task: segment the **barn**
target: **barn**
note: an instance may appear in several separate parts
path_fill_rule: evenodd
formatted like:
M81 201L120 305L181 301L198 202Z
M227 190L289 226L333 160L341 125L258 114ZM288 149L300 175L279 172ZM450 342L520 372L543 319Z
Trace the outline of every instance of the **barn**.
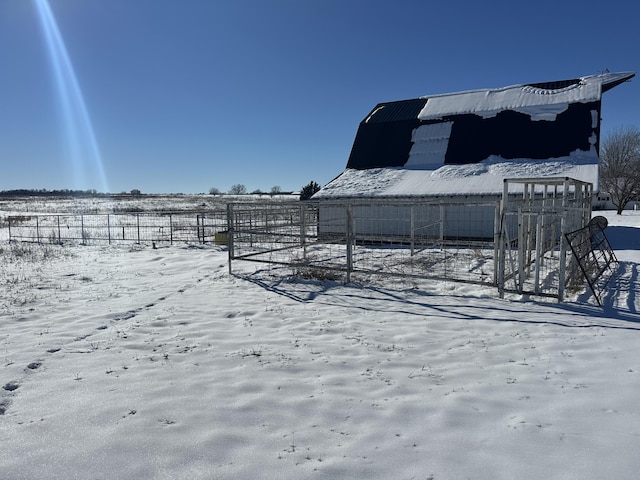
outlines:
M496 207L505 195L519 196L535 183L533 195L556 195L558 183L571 192L590 184L589 195L597 191L602 94L635 76L632 72L606 73L571 79L433 95L413 99L379 103L360 122L345 170L326 185L313 197L320 205L320 233L344 232L344 225L334 219L344 217L340 202L348 201L361 206L361 217L386 218L384 222L359 220L356 230L360 236L393 235L401 237L423 225L432 224L432 219L411 218L410 206L422 202L437 203L441 206L439 223L442 237L461 239L492 239L496 232Z

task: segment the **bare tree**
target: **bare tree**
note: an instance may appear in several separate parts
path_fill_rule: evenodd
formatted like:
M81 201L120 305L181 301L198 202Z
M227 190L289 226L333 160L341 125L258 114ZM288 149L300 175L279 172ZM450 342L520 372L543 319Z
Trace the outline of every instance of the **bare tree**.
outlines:
M640 130L636 127L625 127L614 131L606 137L601 147L600 162L600 189L609 194L617 210L617 214L621 214L627 204L640 196Z
M270 192L271 196L276 195L281 193L281 187L279 186L273 186Z
M247 190L244 184L235 184L229 189L229 194L234 195L243 195L247 194Z
M213 187L209 189L209 194L212 195L221 195L221 193L219 189L215 187Z

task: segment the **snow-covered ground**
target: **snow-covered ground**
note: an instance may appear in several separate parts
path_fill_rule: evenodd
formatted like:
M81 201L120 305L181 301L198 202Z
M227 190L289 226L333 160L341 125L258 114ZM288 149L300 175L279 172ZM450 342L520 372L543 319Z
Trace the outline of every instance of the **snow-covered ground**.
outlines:
M273 276L257 264L234 263L234 275L228 275L226 251L220 247L67 247L8 244L3 232L0 251L0 479L533 479L636 478L640 469L640 307L638 270L640 262L640 212L626 212L621 216L606 212L611 224L606 230L620 260L619 275L610 284L603 309L586 293L573 303L500 300L493 289L450 283L425 282L416 289L391 284L351 285Z

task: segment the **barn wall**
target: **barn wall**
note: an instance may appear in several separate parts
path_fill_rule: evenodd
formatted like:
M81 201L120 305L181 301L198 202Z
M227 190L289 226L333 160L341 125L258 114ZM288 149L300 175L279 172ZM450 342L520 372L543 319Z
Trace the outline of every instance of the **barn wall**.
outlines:
M465 241L472 240L493 241L495 218L498 198L490 199L485 196L481 199L467 198L459 200L451 200L446 203L419 201L395 203L383 200L367 203L355 203L350 206L356 240L363 241L369 240L374 241L378 240L408 242L412 237L454 241L459 240ZM327 237L345 235L348 216L347 210L348 200L343 203L330 202L319 202L319 235Z

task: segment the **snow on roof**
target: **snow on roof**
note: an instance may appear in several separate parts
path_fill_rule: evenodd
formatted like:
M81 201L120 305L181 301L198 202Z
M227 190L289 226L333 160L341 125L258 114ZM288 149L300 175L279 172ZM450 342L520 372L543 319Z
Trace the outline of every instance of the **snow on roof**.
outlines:
M426 104L417 117L421 120L438 119L448 115L473 114L486 118L494 117L499 111L510 110L530 115L533 120L555 120L556 116L566 110L571 103L587 103L599 100L604 87L629 79L636 74L629 72L621 73L607 73L582 77L573 81L561 82L567 85L562 88L541 88L545 84L517 85L494 89L475 90L438 95L428 96Z
M355 197L409 197L472 195L498 195L503 193L504 178L566 177L598 185L598 158L594 151L590 152L577 151L566 157L544 161L527 159L519 159L507 160L493 156L479 163L460 165L444 165L433 170L401 168L347 169L339 176L321 189L313 198L320 199Z
M597 192L600 106L602 93L633 77L631 72L607 73L575 79L445 94L377 105L360 124L346 170L317 193L314 198L476 195L493 195L502 193L504 178L566 177L593 184Z

